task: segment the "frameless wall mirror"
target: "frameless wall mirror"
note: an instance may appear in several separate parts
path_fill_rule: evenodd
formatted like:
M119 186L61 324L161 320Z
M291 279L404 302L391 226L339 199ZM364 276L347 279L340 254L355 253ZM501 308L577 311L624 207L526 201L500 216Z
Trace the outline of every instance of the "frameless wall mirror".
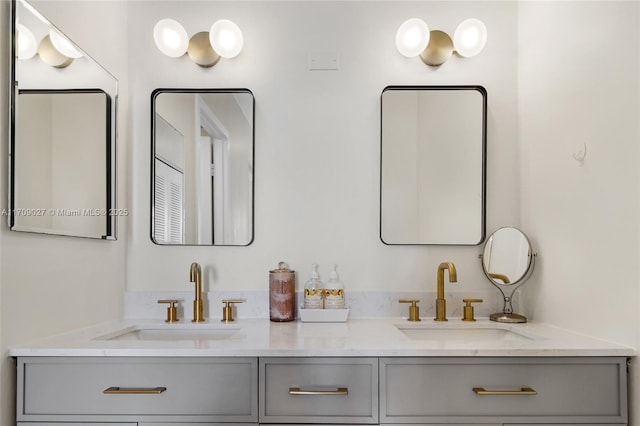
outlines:
M386 244L477 245L485 239L486 117L487 94L482 86L389 86L381 94L381 183L380 238Z
M152 93L152 145L151 238L154 243L164 245L215 245L246 246L253 241L254 160L254 98L252 93L245 89L212 89L208 90L158 89Z
M489 315L492 321L511 323L518 323L527 322L527 317L513 312L512 299L514 293L529 277L533 271L535 264L535 258L537 254L533 252L531 244L526 235L517 228L505 227L497 230L486 240L481 258L483 270L489 280L500 292L504 299L503 311Z
M116 127L115 118L118 84L116 79L27 2L23 0L13 0L12 5L11 81L10 170L9 207L8 221L10 230L114 240L116 236L115 183L115 145Z

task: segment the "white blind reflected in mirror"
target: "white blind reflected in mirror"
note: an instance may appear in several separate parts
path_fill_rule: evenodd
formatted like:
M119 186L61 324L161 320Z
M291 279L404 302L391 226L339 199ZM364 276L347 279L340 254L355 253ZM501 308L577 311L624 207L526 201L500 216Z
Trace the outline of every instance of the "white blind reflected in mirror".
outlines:
M184 227L183 223L184 197L183 193L184 183L184 177L182 173L159 160L156 160L155 173L155 184L154 227L154 238L157 244L180 244L184 243Z

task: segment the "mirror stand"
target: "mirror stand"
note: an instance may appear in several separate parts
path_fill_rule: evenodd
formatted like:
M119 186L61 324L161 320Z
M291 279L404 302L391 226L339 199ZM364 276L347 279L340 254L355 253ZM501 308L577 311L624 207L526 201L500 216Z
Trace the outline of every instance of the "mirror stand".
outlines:
M483 251L479 256L484 274L491 283L500 291L504 302L502 311L490 315L489 320L504 323L527 323L526 316L514 313L512 303L513 295L529 278L534 270L536 254L532 249L531 243L524 233L517 228L505 227L497 230L489 237L485 243Z
M527 323L527 317L521 314L515 313L513 310L512 299L516 291L524 284L525 284L534 269L536 253L530 253L530 265L526 274L521 278L519 282L509 286L509 280L504 275L488 272L483 267L483 271L489 280L500 292L503 297L504 302L502 312L493 313L489 317L491 321L506 323ZM495 282L496 279L504 281L501 289L501 285ZM479 256L482 263L483 257L482 253Z

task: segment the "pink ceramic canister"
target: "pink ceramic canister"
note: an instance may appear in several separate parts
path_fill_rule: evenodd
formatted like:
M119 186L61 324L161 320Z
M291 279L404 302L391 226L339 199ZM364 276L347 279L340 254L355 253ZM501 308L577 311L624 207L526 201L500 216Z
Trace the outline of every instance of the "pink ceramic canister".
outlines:
M296 316L296 294L295 271L289 269L285 262L280 262L277 269L271 270L269 274L270 298L270 320L276 322L281 322L294 321Z

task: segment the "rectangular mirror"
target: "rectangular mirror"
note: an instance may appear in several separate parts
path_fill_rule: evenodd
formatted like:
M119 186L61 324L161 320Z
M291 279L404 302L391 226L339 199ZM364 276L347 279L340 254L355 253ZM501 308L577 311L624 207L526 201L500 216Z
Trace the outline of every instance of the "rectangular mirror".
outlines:
M25 0L13 0L12 7L11 80L10 168L8 224L11 230L114 240L116 238L115 183L115 156L117 80L66 36Z
M478 245L485 239L486 120L486 90L480 86L388 86L381 95L381 184L380 237L384 244Z
M245 89L222 89L198 90L178 89L157 89L152 95L152 145L151 238L154 243L162 245L216 245L247 246L253 241L254 159L254 98L252 93Z

